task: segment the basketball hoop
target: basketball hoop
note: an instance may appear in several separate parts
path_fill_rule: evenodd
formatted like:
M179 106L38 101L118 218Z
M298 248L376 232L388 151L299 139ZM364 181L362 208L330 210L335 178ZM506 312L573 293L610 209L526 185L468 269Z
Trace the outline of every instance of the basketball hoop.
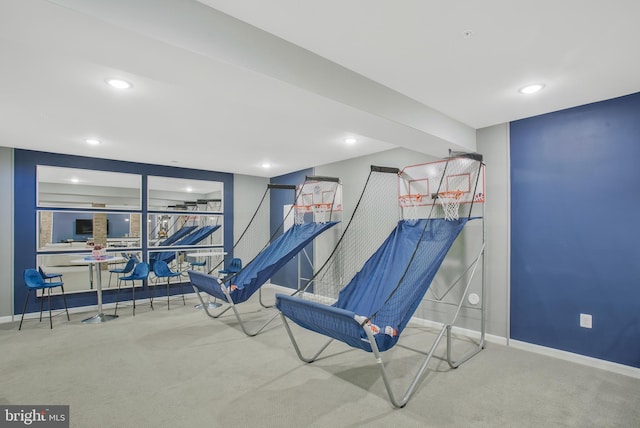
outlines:
M422 194L407 194L399 196L399 205L401 206L404 218L409 219L418 219L418 206L422 205Z
M332 207L332 203L319 203L311 205L311 210L314 215L314 221L317 223L325 223L329 221L331 216Z
M311 206L309 205L294 205L294 218L295 224L300 224L304 223L305 214L311 212Z
M439 192L437 195L437 202L442 206L445 220L455 220L459 219L459 212L460 198L465 192L458 190L453 191L449 191Z
M309 213L313 214L313 221L319 223L325 223L329 221L331 216L332 209L333 203L314 203L316 204L302 205L294 205L295 217L295 223L300 224L304 223L305 214Z

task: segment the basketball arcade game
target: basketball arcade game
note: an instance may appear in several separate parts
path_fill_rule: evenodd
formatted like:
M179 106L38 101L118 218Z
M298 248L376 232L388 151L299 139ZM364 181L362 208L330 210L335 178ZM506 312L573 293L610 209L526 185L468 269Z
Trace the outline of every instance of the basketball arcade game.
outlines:
M391 402L395 407L405 407L441 342L446 339L446 362L454 369L484 348L485 325L484 316L484 272L479 296L469 294L477 268L484 263L484 220L473 211L484 211L484 167L481 154L456 153L441 161L410 166L402 170L373 166L355 210L330 257L314 276L314 289L308 288L294 296L276 295L276 303L295 351L301 360L308 363L316 361L334 339L373 354ZM400 344L401 348L420 353L423 359L401 397L395 396L382 354L396 345L402 332L410 321L433 320L431 312L420 314L425 302L446 303L447 320L433 322L439 330L427 350L419 350ZM480 313L480 341L464 352L456 351L460 358L452 358L452 327L462 318L459 314L473 310ZM456 254L447 255L467 233L460 234L468 223L481 223L480 245L474 239L476 257L468 264ZM311 356L304 356L287 320L330 339ZM428 293L435 280L447 263L456 268L458 276L447 282L446 290ZM328 286L333 285L340 290L337 296Z

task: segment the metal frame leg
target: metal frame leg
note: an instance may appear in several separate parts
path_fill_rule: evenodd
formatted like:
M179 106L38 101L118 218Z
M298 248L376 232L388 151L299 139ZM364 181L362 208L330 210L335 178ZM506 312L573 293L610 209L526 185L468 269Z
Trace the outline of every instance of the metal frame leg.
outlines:
M397 397L391 386L390 378L388 374L380 352L377 346L373 332L367 324L363 324L364 317L358 317L354 320L363 328L371 347L371 351L378 367L390 401L394 407L401 408L407 404L434 355L437 348L447 333L447 360L450 366L455 369L461 364L466 361L479 352L484 348L484 338L478 346L478 347L465 355L454 363L451 358L451 338L450 334L452 326L449 324L443 325L436 338L427 352L415 351L425 355L416 372L401 398ZM312 363L320 356L334 339L331 339L327 342L311 357L304 357L290 327L285 315L280 313L282 320L288 335L299 359L306 363Z
M226 287L224 288L224 292L226 296L227 302L230 305L216 315L211 314L209 310L208 306L204 301L200 293L200 291L197 287L193 286L195 292L202 305L208 316L215 319L218 318L230 309L232 309L237 319L240 324L242 330L247 336L252 337L260 333L269 324L278 316L279 312L277 312L262 325L257 329L253 331L249 331L245 326L245 324L240 315Z
M200 293L200 291L197 287L193 286L196 295L200 301L202 305L203 308L208 316L214 319L218 318L230 309L231 309L231 306L227 306L227 307L217 314L215 315L210 312L208 306L204 301Z
M303 356L286 318L284 314L280 313L283 323L293 346L299 359L307 363L311 363L317 360L319 356L335 339L331 339L322 346L316 353L313 357L307 357Z
M269 309L274 307L275 305L276 304L268 305L264 304L262 300L262 289L261 287L258 291L259 301L260 305L264 308Z

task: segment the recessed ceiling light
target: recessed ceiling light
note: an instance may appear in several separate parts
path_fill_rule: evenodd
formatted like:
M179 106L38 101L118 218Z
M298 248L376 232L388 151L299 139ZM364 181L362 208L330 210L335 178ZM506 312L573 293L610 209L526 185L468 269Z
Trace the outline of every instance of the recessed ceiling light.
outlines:
M530 95L528 94L533 94L541 90L546 86L543 84L538 84L533 84L525 86L519 89L519 93Z
M187 187L186 190L187 192L191 192L194 190L190 187Z
M345 143L349 144L353 144L357 142L357 139L352 137L351 137L344 139Z
M270 168L271 166L271 164L267 162L263 162L265 163L262 163L262 167L266 169Z
M84 141L88 144L93 145L97 145L101 144L101 141L97 139L87 139Z
M132 87L132 84L126 81L119 79L109 78L111 79L106 79L106 83L110 86L117 89L128 89Z
M71 178L70 182L71 181L73 183L78 183L79 181L79 179L77 178Z

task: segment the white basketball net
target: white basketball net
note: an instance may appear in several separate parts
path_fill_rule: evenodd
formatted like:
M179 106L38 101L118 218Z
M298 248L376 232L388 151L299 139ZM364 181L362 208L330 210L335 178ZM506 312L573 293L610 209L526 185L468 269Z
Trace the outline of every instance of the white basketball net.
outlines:
M409 194L407 195L403 195L399 197L399 203L402 209L403 218L408 219L417 219L419 216L419 206L422 205L422 194Z
M325 223L330 220L332 205L331 203L322 203L318 204L312 204L312 211L314 215L314 221L317 223Z
M462 191L447 191L438 193L437 202L442 206L445 220L455 220L459 219L459 213L460 199L464 192Z
M295 224L300 224L304 223L305 215L306 213L310 212L310 206L306 205L297 205L295 206L294 207L294 218Z
M328 203L316 203L318 204L304 205L298 205L294 206L295 214L295 223L300 224L304 223L305 219L305 214L309 213L313 214L313 221L317 223L325 223L329 221L331 217L332 205L334 204Z

